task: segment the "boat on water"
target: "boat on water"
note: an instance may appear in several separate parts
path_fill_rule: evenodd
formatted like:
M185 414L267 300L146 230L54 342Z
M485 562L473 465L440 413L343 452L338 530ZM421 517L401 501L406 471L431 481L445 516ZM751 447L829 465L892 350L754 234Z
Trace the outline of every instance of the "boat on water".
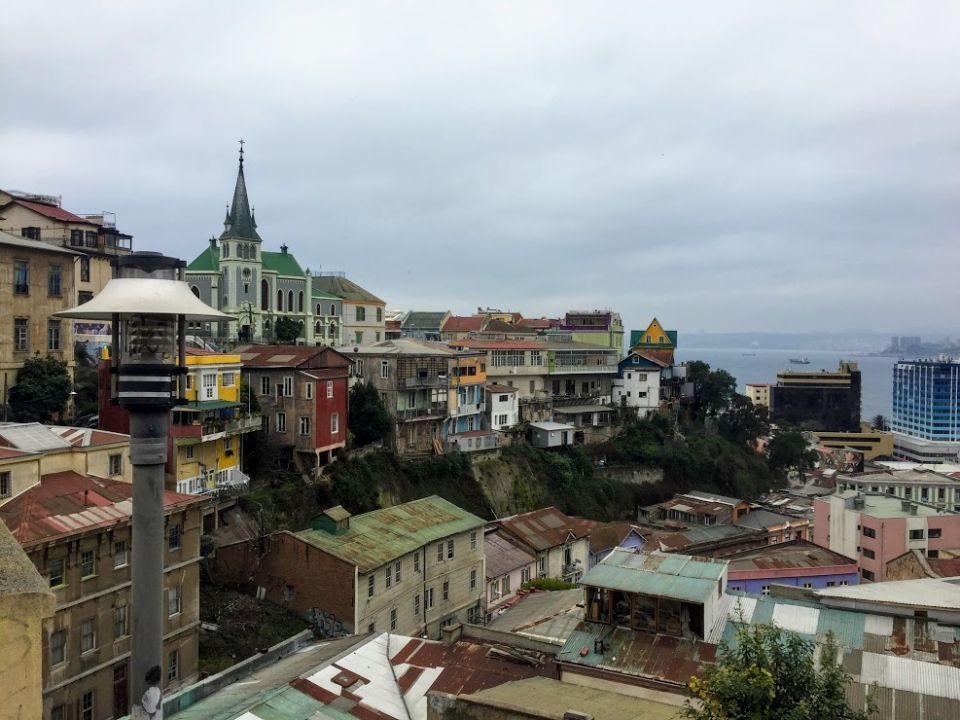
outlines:
M791 364L806 365L810 364L810 360L806 357L800 358L790 358L789 361Z

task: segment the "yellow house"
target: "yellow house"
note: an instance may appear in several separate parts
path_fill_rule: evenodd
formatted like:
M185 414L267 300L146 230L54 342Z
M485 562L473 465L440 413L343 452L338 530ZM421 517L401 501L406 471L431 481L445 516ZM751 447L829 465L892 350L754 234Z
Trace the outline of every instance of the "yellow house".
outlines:
M674 351L677 346L677 330L665 330L655 317L644 331L632 330L630 338L630 351L646 353L671 364L674 362Z
M172 442L169 486L174 484L177 492L192 494L210 490L246 486L250 479L241 471L242 435L261 430L260 416L242 403L240 390L242 362L239 355L191 349L187 351L186 404L175 408L171 425Z

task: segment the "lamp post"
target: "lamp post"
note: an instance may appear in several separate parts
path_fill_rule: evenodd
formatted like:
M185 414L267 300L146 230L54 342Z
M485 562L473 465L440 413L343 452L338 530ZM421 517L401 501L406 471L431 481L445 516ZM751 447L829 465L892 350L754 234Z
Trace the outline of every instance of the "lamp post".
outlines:
M187 320L222 320L231 318L199 301L183 279L186 262L154 252L136 252L113 259L116 275L93 300L56 315L78 319L108 320L112 321L111 402L126 408L130 417L130 460L133 470L132 545L132 658L133 702L138 705L150 690L151 703L161 703L158 672L163 667L164 597L164 466L167 455L170 409L179 403L186 384L178 381L185 372L185 332Z

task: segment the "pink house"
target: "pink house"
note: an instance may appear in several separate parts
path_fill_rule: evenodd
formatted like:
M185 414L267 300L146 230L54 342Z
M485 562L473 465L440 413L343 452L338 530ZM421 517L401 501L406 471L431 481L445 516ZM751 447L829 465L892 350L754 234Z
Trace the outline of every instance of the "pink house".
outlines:
M926 557L937 558L940 550L960 547L960 513L887 495L865 494L851 489L828 496L816 498L814 502L814 540L816 544L857 560L862 581L881 581L886 579L886 563L910 550L920 550Z

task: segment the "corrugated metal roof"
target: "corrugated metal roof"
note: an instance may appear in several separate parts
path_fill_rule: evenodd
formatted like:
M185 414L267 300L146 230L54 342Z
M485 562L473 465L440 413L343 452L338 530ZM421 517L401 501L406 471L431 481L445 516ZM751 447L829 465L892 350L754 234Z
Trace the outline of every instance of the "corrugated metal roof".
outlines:
M852 586L841 586L816 590L817 595L827 604L832 600L858 600L902 606L933 607L960 610L960 583L952 582L948 579L923 578L910 580L890 581Z
M726 566L725 562L696 559L690 556L652 552L638 552L618 548L585 574L581 580L582 585L606 588L702 603L716 594L718 581L722 578Z
M305 530L294 534L303 540L357 566L361 572L369 571L439 539L475 528L482 530L485 521L436 495L418 500L351 517L348 529L335 535L319 530Z

